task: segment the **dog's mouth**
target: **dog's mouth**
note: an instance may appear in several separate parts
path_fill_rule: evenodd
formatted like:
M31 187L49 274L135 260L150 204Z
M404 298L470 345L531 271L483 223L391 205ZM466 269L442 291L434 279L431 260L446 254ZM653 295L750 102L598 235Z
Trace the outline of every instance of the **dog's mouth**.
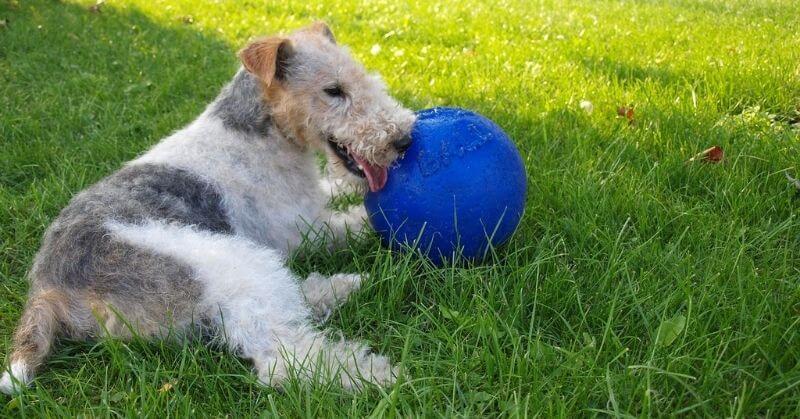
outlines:
M369 187L372 192L379 192L385 185L388 178L388 172L386 167L374 164L352 152L346 147L337 142L333 136L328 136L328 143L332 150L344 165L346 169L355 175L367 179Z

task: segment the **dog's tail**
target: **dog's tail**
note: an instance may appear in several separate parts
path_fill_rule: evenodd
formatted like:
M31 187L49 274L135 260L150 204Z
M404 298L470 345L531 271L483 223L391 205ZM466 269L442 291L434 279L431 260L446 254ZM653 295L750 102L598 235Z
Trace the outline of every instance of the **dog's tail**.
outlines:
M18 326L15 332L8 366L0 379L0 392L8 394L18 393L30 383L36 370L51 352L54 340L60 330L61 323L60 319L67 306L66 299L63 293L53 289L37 291L31 295L25 308Z

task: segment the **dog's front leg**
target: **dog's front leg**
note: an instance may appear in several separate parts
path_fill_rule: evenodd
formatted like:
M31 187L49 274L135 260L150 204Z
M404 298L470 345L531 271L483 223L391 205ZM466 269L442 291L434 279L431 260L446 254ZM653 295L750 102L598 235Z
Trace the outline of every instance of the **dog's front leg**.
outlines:
M363 205L358 205L347 208L345 212L339 212L328 210L326 218L332 239L328 245L333 249L339 248L345 246L348 232L357 234L363 231L367 225L367 212Z

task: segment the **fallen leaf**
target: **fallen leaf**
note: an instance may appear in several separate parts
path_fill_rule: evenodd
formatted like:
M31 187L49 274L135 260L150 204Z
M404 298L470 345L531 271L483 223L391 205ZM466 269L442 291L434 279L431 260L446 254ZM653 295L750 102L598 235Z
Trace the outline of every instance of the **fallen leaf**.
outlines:
M675 341L685 328L686 320L685 316L681 315L678 315L670 319L664 320L659 327L656 339L656 345L663 347L668 347Z
M705 159L710 162L720 162L724 157L724 153L722 149L718 146L714 146L704 151Z
M96 14L101 12L101 10L105 3L105 0L98 0L95 4L89 7L89 11Z
M181 17L181 21L185 24L189 25L194 23L195 21L193 17L194 16L188 15Z
M713 146L697 154L688 160L687 163L698 161L703 161L711 163L718 163L723 160L724 156L724 152L722 148L718 146Z
M171 390L174 386L173 382L167 382L162 385L162 386L158 391L158 392L163 394Z
M624 117L630 123L628 124L633 124L634 122L634 115L635 117L634 109L635 108L631 107L622 106L617 109L617 115L620 117Z

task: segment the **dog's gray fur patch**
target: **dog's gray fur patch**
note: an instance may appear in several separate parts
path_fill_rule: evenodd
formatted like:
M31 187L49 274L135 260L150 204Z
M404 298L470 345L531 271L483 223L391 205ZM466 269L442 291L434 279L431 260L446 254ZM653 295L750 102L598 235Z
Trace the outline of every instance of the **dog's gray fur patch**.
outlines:
M223 208L221 199L214 187L183 170L156 165L137 165L126 167L77 195L61 213L47 231L31 272L32 277L39 287L53 286L77 289L90 289L97 294L136 299L144 293L149 296L142 301L153 299L172 300L199 295L198 286L193 283L191 269L170 258L151 253L113 239L104 225L109 220L127 223L141 223L147 220L158 220L185 225L194 225L201 229L218 232L232 232Z
M224 87L219 95L211 106L211 114L221 119L227 128L250 133L255 133L266 136L273 122L268 109L262 99L262 91L257 78L245 70L241 68L230 83Z

